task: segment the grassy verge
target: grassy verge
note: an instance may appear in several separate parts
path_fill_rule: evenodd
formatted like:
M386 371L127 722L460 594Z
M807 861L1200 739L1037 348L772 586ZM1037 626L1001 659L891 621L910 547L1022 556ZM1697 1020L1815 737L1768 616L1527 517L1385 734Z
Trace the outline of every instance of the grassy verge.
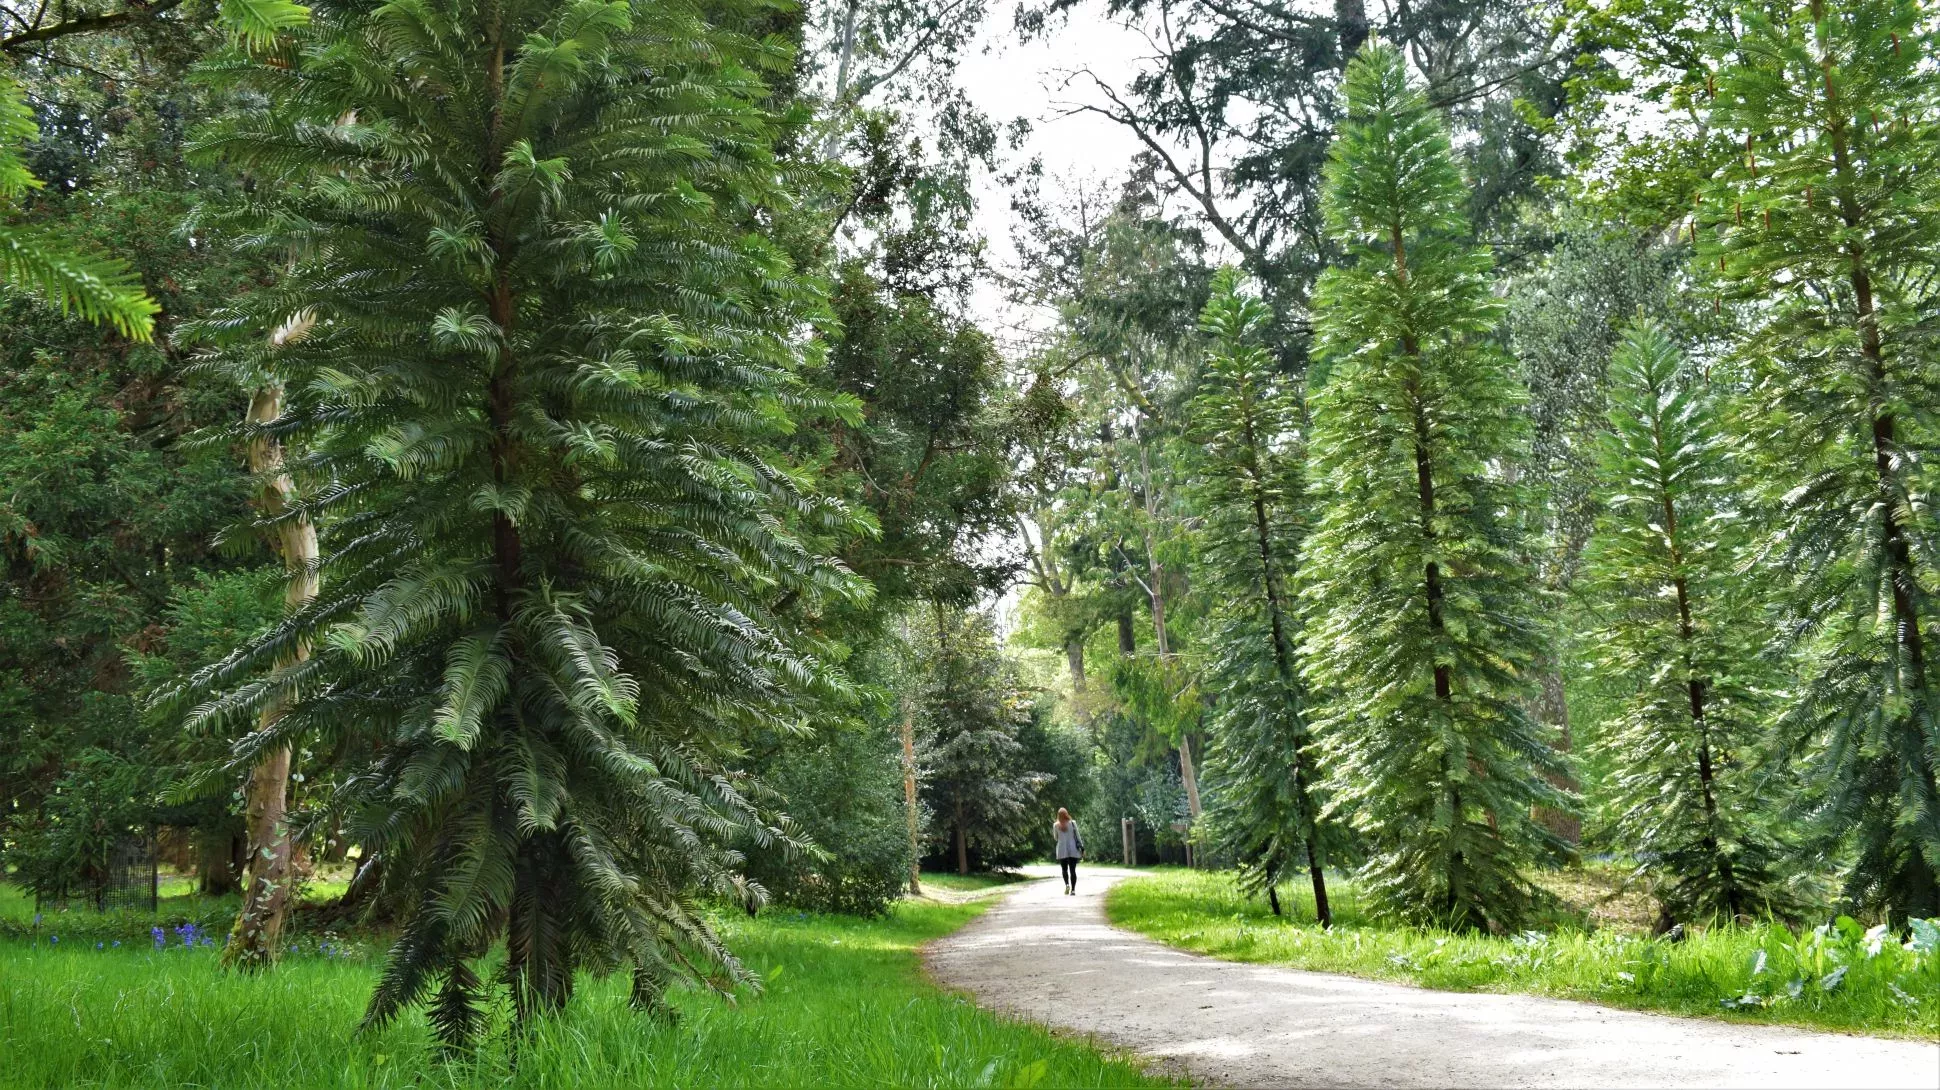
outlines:
M142 908L113 908L99 913L79 897L66 907L37 906L33 895L18 885L0 879L0 940L46 941L53 937L90 946L95 942L146 942L153 928L160 927L169 932L190 923L201 933L222 941L240 909L240 895L205 896L195 892L194 878L169 874L162 879L155 911ZM301 883L296 894L302 906L326 905L342 896L348 881L333 875ZM290 924L299 933L304 929L304 916L300 911Z
M1135 1067L1027 1024L996 1018L922 980L916 947L967 922L984 906L911 902L875 921L771 912L756 920L729 916L721 922L737 949L768 983L763 993L739 995L736 1005L689 991L675 996L682 1018L672 1026L655 1025L626 1008L624 981L583 979L575 1005L561 1019L539 1026L513 1064L501 1033L472 1061L445 1064L433 1058L421 1017L360 1036L355 1027L377 974L381 950L355 941L305 944L274 973L247 978L221 972L211 948L170 945L0 942L0 1087L194 1086L198 1087L917 1086L1160 1086Z
M1677 944L1614 931L1565 929L1514 936L1467 935L1382 925L1363 912L1350 881L1329 886L1337 923L1331 931L1320 931L1303 905L1288 897L1288 916L1274 918L1264 901L1242 897L1227 874L1175 871L1126 880L1110 890L1105 907L1112 922L1174 946L1218 957L1403 982L1434 989L1538 994L1631 1008L1904 1037L1940 1039L1940 949L1908 950L1891 937L1847 924L1798 934L1781 926L1711 929Z
M941 872L925 872L920 876L921 882L926 889L931 887L960 893L985 891L1028 880L1027 875L1011 872L987 872L964 875Z

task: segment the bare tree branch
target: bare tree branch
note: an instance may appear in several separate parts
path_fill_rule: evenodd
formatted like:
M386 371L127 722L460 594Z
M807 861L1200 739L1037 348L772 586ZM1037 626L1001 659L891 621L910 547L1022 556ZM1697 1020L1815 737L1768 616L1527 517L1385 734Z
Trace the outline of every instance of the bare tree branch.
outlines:
M75 35L107 30L151 20L179 6L184 0L158 0L150 5L133 0L129 6L119 11L102 14L81 16L42 25L39 20L44 17L45 5L38 11L31 22L23 22L24 29L0 39L0 52L12 52L22 46Z

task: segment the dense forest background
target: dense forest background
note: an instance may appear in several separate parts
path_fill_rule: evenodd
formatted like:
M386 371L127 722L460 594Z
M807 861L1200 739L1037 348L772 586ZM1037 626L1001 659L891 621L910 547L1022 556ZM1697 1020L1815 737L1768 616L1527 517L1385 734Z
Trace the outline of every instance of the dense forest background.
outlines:
M102 883L119 844L152 831L207 892L244 894L231 957L273 960L291 885L322 865L354 864L346 906L404 928L373 1014L427 997L449 1037L473 1032L471 961L505 938L520 1012L566 1002L574 965L631 966L645 1007L674 977L738 972L693 906L718 899L876 913L925 865L969 871L1043 857L1055 807L1070 807L1104 858L1131 817L1140 858L1235 866L1273 904L1292 881L1325 923L1329 875L1356 872L1366 896L1395 918L1502 932L1544 917L1543 869L1619 859L1673 925L1843 911L1894 922L1940 914L1940 719L1928 646L1940 633L1933 498L1940 161L1931 10L1899 0L1720 5L1063 1L1001 9L976 0L406 3L0 5L0 194L0 492L0 867L49 898ZM1059 178L1016 152L1032 120L986 117L956 70L995 19L1031 41L1081 13L1141 27L1154 52L1137 72L1086 72L1081 110L1123 127L1144 149L1119 177ZM990 262L975 202L997 188L1013 203L1016 262ZM976 302L999 288L1007 328Z

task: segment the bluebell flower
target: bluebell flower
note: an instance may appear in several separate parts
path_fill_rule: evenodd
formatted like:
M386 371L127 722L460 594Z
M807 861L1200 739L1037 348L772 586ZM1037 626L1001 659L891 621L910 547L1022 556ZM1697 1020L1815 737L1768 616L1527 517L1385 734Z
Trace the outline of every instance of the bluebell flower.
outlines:
M104 948L103 942L96 942L96 949L100 950Z
M121 940L114 940L111 944L111 948L118 948L121 944Z
M55 935L50 935L50 944L58 944L59 939L57 934Z
M151 935L156 949L161 949L166 946L166 936L163 928L158 926L151 928Z

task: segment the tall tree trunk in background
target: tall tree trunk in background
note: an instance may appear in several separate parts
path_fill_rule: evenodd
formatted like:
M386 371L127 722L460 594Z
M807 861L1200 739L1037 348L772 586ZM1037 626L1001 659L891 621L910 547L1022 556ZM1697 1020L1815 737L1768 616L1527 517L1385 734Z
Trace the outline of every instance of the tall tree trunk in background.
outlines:
M198 892L207 896L224 896L238 889L238 877L240 870L234 865L241 852L233 843L238 839L228 828L219 828L213 831L204 831L196 840L196 861L198 880Z
M1573 745L1565 687L1560 661L1552 660L1543 667L1540 678L1540 691L1535 710L1539 720L1555 728L1551 743L1553 748L1562 753L1570 753ZM1581 819L1577 815L1544 807L1534 807L1531 815L1572 846L1581 843ZM1574 794L1578 786L1572 777L1565 773L1556 773L1547 777L1557 786Z
M920 868L921 846L919 826L917 770L915 754L913 714L905 697L901 736L904 770L907 829L911 848L909 885L911 895L921 895Z
M1370 28L1363 0L1335 0L1334 9L1343 68L1352 58L1370 34Z
M287 821L292 752L285 744L265 753L252 771L246 791L248 854L243 880L244 902L223 954L223 963L247 970L266 967L276 961L290 894L293 848ZM319 550L315 526L301 516L276 522L278 548L288 576L285 598L286 613L294 613L307 605L317 594ZM251 471L262 483L257 502L259 513L264 519L282 519L296 502L295 484L285 469L283 446L271 436L259 433L251 439L247 453ZM246 419L254 427L265 427L282 415L282 387L268 382L253 395ZM302 339L315 320L307 312L294 315L271 336L272 348ZM260 711L257 731L272 730L288 708L291 695L287 690L274 693ZM298 640L275 668L280 673L308 659L310 650L306 640Z
M1169 637L1166 624L1165 567L1157 557L1151 527L1158 519L1158 505L1148 449L1140 434L1138 445L1143 492L1142 501L1146 518L1143 538L1148 568L1148 582L1146 586L1155 633L1156 651L1162 663L1170 660ZM1188 730L1181 734L1179 745L1182 781L1187 794L1189 821L1195 826L1203 814Z
M1192 754L1189 732L1181 733L1178 750L1180 756L1182 781L1187 794L1188 809L1191 822L1196 825L1201 815L1202 809Z
M955 801L954 810L955 817L954 832L959 875L968 875L970 871L967 853L967 837L964 825L962 802L960 798Z
M1087 683L1084 644L1084 635L1081 631L1067 634L1065 642L1065 649L1070 676L1075 694L1084 694L1087 690Z

